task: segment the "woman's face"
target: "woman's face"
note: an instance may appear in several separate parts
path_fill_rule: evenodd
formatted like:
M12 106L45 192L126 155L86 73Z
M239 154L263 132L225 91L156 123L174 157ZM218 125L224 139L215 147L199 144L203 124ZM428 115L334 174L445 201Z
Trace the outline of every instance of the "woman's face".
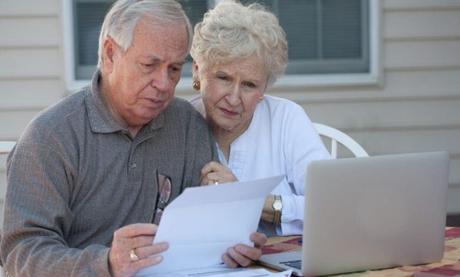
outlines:
M201 68L199 64L195 64L194 68L200 82L202 98L206 112L206 117L211 126L213 131L226 131L238 135L242 134L248 127L250 123L257 104L261 99L267 86L268 76L265 69L263 61L257 55L252 55L251 57L237 60L224 64L220 64L210 67L205 67Z

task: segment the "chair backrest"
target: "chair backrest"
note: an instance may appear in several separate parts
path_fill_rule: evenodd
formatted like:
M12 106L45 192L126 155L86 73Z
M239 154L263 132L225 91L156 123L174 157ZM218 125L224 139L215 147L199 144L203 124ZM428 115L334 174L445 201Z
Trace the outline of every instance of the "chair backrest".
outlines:
M320 136L329 138L331 141L331 148L330 153L332 158L336 159L337 157L338 144L340 144L347 148L349 151L357 157L367 157L369 156L367 152L354 140L349 136L339 130L326 125L318 123L313 123L314 127L317 131Z
M7 154L11 151L14 146L16 142L14 141L0 141L0 154Z
M9 153L13 148L16 143L15 141L0 141L0 155L5 155ZM0 264L0 277L2 277L6 276L6 275L2 266L1 261ZM2 199L2 203L0 203L0 211L3 212L3 206L4 194L0 195L0 199ZM0 225L0 230L2 229ZM0 235L0 240L1 238L1 233ZM4 191L3 188L2 191Z

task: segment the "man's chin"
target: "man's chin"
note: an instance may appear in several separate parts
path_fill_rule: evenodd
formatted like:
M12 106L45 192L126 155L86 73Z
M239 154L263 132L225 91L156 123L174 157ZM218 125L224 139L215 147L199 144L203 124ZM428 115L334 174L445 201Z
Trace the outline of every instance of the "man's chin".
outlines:
M145 124L149 123L150 121L154 120L162 113L164 109L160 109L162 110L153 110L155 111L150 110L147 112L143 113L140 117L144 123Z

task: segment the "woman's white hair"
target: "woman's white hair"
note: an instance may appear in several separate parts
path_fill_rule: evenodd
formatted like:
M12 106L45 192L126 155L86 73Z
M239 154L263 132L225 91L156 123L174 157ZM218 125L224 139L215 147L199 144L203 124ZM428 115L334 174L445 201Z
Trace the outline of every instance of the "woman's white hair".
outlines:
M202 21L195 26L194 35L191 51L191 56L200 66L205 67L226 63L238 59L248 57L256 53L264 62L266 70L268 74L268 84L271 85L284 73L288 59L288 52L286 36L275 15L268 11L262 6L258 4L252 4L248 6L243 5L234 1L226 0L219 2L216 7L206 13Z
M183 22L186 27L188 38L188 50L190 50L193 32L190 22L180 4L174 0L118 0L113 5L105 17L102 26L99 38L98 59L98 69L102 64L103 44L105 39L109 36L125 51L131 46L136 25L141 18L152 19L156 21L151 24L159 23L174 24Z

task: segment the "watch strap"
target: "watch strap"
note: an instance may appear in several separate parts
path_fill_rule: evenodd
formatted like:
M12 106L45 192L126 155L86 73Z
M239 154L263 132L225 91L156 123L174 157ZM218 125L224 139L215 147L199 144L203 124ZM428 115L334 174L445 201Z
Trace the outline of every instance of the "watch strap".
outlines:
M282 204L282 199L280 195L274 195L274 200L273 204L274 216L273 221L274 225L279 225L281 222Z

